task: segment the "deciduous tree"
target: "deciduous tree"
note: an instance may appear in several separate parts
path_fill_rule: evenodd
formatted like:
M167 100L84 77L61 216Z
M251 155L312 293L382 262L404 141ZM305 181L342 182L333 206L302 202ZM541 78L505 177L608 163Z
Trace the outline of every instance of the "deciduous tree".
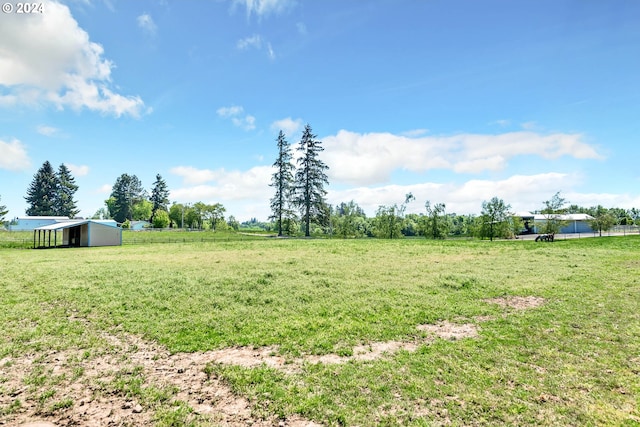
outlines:
M567 222L561 218L567 211L565 207L566 203L566 200L560 196L560 192L557 192L551 199L543 202L544 206L540 213L545 217L545 221L542 227L542 232L546 234L555 234L559 233L560 229L565 226Z
M169 216L172 226L177 227L183 228L185 221L184 216L186 207L182 204L174 202L169 209Z
M483 201L482 206L481 219L483 225L481 229L481 233L482 237L489 237L491 241L496 237L504 233L509 216L508 210L510 209L510 205L506 204L503 200L496 197L494 197L489 201Z
M593 209L592 215L594 219L588 221L591 228L598 231L601 238L602 232L610 230L617 222L615 215L611 210L607 209L600 205L599 205Z
M295 206L301 210L302 220L304 224L305 236L310 236L310 226L312 221L320 213L325 202L324 198L326 194L324 187L328 182L328 178L326 174L328 167L319 157L319 153L325 149L321 146L321 141L316 140L317 136L313 134L310 125L307 124L297 149L301 156L297 159L298 167L295 176L293 201Z
M366 216L364 212L356 202L353 200L347 203L342 203L336 206L333 216L332 222L336 234L343 238L352 237L362 237L366 232Z
M143 199L136 202L132 207L132 220L137 221L148 221L152 216L152 210L153 206L152 202L148 200Z
M389 206L380 206L377 211L374 220L374 232L377 237L393 239L394 238L399 238L403 236L401 231L403 227L404 212L408 203L415 199L411 192L405 195L405 202L399 206L396 204Z
M435 239L445 239L449 226L445 211L447 206L443 203L438 203L432 206L430 201L426 201L425 206L427 215L424 219L425 223L425 236Z
M167 228L170 222L169 216L167 212L165 210L159 209L155 212L153 219L153 227L156 228L160 229Z
M211 226L211 229L215 231L219 226L224 229L225 226L224 221L224 213L226 212L226 208L220 203L214 203L216 204L205 205L203 212L203 216L204 220L208 220Z

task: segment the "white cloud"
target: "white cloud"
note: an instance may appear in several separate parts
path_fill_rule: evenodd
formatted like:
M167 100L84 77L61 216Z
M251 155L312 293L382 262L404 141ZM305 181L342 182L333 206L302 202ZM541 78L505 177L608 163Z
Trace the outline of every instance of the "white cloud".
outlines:
M325 150L322 156L330 168L329 172L330 180L357 185L368 185L388 182L392 173L396 170L408 170L414 172L423 172L433 169L446 169L461 173L477 173L488 170L493 171L504 169L511 157L527 155L538 156L548 159L556 159L562 156L569 156L579 159L602 159L594 147L582 141L583 137L578 134L568 134L558 133L546 135L532 132L513 132L496 135L462 134L451 136L436 136L410 137L385 133L362 134L341 130L336 135L323 138Z
M255 129L255 117L247 114L243 116L244 112L243 107L239 106L232 106L230 107L221 107L216 111L219 116L226 119L231 119L232 123L237 127L240 127L247 131Z
M96 189L94 192L98 194L110 194L112 191L112 185L108 184L103 184L103 185Z
M157 30L157 26L150 15L145 13L137 17L137 22L139 27L148 34L152 36L156 34Z
M255 117L250 115L246 115L245 117L234 117L232 118L232 122L235 126L243 128L245 130L251 130L255 129Z
M189 185L203 184L204 183L216 180L219 174L215 171L207 169L197 169L193 167L189 166L180 166L171 168L170 173L182 177L184 184Z
M59 132L59 129L58 129L54 127L43 125L39 125L37 128L37 132L42 135L47 136L53 136Z
M66 165L72 173L73 175L78 176L84 176L88 175L90 169L89 166L85 165L77 165L69 163L66 163Z
M232 106L228 107L222 107L220 108L216 111L219 116L225 118L230 118L230 117L242 114L244 111L243 107L239 106Z
M264 43L264 39L259 35L255 35L238 40L236 44L237 48L241 50L248 50L249 48L253 48L258 50L262 50L263 44L265 44L268 57L272 60L276 58L275 52L270 42Z
M281 13L295 4L295 0L232 0L234 5L238 5L245 6L247 11L247 16L249 17L254 14L260 17L273 13L277 14Z
M61 110L68 107L77 110L85 108L118 117L124 115L138 117L145 105L139 96L124 96L114 92L111 88L111 72L114 63L103 57L104 51L102 46L89 40L89 36L78 24L72 16L68 7L55 1L44 0L44 9L47 13L22 15L14 14L3 15L0 31L0 86L6 87L5 92L0 98L0 105L11 106L18 104L36 105L49 102Z
M0 169L15 171L20 171L28 169L31 165L31 162L24 146L19 140L15 139L7 143L6 141L0 140Z
M271 166L257 166L245 171L234 170L228 171L222 168L217 170L199 169L188 166L181 166L170 169L170 173L181 176L185 187L171 190L171 199L187 202L193 202L202 201L207 202L225 200L268 200L271 195L267 190L273 171ZM204 184L212 181L216 185Z
M240 50L245 50L251 47L258 49L260 49L262 45L262 39L260 35L253 35L253 36L238 40L238 41L236 45Z
M272 131L277 132L281 129L285 135L290 138L296 134L301 131L304 125L302 119L299 118L295 120L289 117L273 122L270 127Z
M274 49L272 47L271 43L268 43L267 45L267 49L268 55L271 60L274 60L276 57Z

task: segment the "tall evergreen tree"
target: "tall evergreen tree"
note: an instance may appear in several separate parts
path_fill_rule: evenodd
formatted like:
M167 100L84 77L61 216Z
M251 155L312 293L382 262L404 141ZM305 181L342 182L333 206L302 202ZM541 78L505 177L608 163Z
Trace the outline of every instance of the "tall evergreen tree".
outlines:
M56 205L59 183L58 178L54 170L49 161L45 161L42 166L35 175L27 191L27 195L25 199L30 206L26 209L27 216L55 216L58 212Z
M114 184L110 198L111 203L107 203L110 215L113 219L119 223L123 223L127 220L133 220L133 205L139 202L145 198L145 194L140 181L136 175L129 175L125 173L118 177Z
M286 139L284 134L281 129L277 138L278 156L273 166L276 170L272 176L272 181L270 185L275 188L275 194L271 201L271 207L272 215L268 218L275 221L278 229L278 236L283 236L283 221L291 217L291 211L289 208L289 204L293 182L293 173L295 169L291 161L292 157L290 145Z
M153 185L150 201L152 202L153 206L152 211L152 215L150 221L152 222L155 215L155 212L159 209L164 211L168 211L169 197L169 191L167 185L165 181L160 174L156 174L156 180Z
M321 145L321 141L316 140L317 136L313 134L310 125L307 123L297 149L301 155L297 162L299 167L295 174L294 193L293 202L301 210L302 220L305 225L305 236L310 236L310 227L312 219L322 212L323 205L325 204L324 198L326 194L324 188L324 184L328 184L328 178L325 172L329 168L323 161L319 159L319 153L325 149Z
M62 216L67 216L70 218L74 218L79 212L76 205L76 201L74 201L74 195L78 188L79 187L75 184L75 180L70 171L63 163L59 167L57 175L58 182L58 186L55 203L56 214Z
M8 212L8 211L5 205L0 205L0 223L1 223L5 220L5 216ZM1 196L0 199L1 201Z

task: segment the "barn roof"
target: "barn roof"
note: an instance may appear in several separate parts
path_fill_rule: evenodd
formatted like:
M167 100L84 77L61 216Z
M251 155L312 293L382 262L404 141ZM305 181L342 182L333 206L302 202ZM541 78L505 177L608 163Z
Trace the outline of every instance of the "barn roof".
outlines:
M86 219L84 220L70 220L62 222L41 226L34 229L35 230L58 230L66 228L69 228L89 223L98 224L105 226L113 227L117 227L117 223L113 220L94 220Z
M548 219L553 219L561 221L585 221L594 219L593 217L587 214L581 213L575 214L556 214L558 215L550 214L537 214L533 215L535 220L544 221Z
M72 220L64 222L55 223L35 228L35 230L57 230L74 227L80 225L86 224L90 222L90 220Z

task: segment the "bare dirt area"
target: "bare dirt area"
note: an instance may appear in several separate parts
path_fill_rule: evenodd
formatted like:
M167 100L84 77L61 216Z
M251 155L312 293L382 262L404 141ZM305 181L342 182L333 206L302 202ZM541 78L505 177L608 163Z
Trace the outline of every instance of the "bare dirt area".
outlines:
M320 426L320 424L294 416L286 419L256 417L252 412L252 403L245 398L234 394L231 389L213 376L207 374L207 365L213 363L235 365L250 368L265 366L291 374L301 371L306 364L337 364L352 361L372 361L399 351L414 351L421 345L427 345L437 339L455 340L478 337L479 327L473 323L454 323L443 321L436 324L418 325L416 329L425 333L423 337L407 342L399 341L373 342L353 347L350 355L306 355L296 358L286 358L280 355L277 347L248 348L238 347L205 352L172 354L162 346L122 332L101 335L107 344L104 349L88 351L73 350L12 358L8 356L0 361L0 408L13 408L0 414L0 425L31 427L87 426L151 426L158 417L158 411L182 412L182 419L202 425L237 426ZM537 307L544 303L545 299L537 297L502 297L484 301L519 310Z
M215 378L207 377L204 367L213 360L205 353L181 353L172 355L160 346L129 335L118 337L111 334L108 338L112 348L102 354L83 360L83 351L54 352L37 357L7 358L0 361L0 375L3 379L2 387L9 392L0 394L0 406L7 407L18 399L21 405L11 414L0 418L0 425L23 426L38 422L43 426L142 426L153 425L155 413L153 398L140 399L135 392L137 387L147 390L147 394L155 393L161 397L169 395L175 411L189 407L187 419L206 425L231 426L272 426L313 427L321 425L298 417L286 419L264 419L253 417L249 400L232 393L230 389ZM57 378L53 385L39 386L24 386L32 381L35 372L39 372L51 379Z
M417 326L419 330L428 332L444 339L455 340L466 338L474 338L478 336L478 326L470 323L462 324L456 324L448 322L441 322L434 325L430 324L422 325Z
M485 300L485 302L497 304L505 308L510 308L518 310L524 310L539 307L545 303L545 299L540 297L530 296L508 296L506 297L501 297L489 299Z

